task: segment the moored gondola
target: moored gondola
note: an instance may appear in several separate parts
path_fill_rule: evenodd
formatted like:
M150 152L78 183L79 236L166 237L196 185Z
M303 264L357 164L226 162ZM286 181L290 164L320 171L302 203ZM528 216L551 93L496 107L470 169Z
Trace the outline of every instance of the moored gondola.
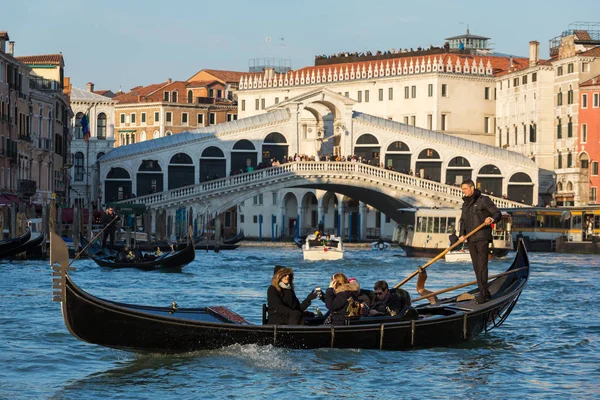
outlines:
M34 234L30 234L29 239L25 242L15 246L9 249L7 249L0 253L0 258L9 258L21 253L30 251L42 245L45 240L44 232L37 232Z
M223 244L227 244L232 245L238 243L243 240L245 236L243 230L236 235L232 237L227 238L223 238L222 241Z
M13 250L16 247L21 245L25 243L30 239L31 235L31 230L27 229L24 234L16 238L12 238L0 241L0 255Z
M472 300L459 301L463 296L457 296L441 300L434 304L420 305L396 316L366 317L348 320L345 326L324 325L320 318L311 320L309 325L298 326L280 325L255 325L225 307L213 306L198 308L179 308L175 302L169 307L159 307L125 304L99 298L89 294L77 286L70 278L66 246L61 243L60 237L52 235L51 263L54 271L55 301L60 301L65 324L71 334L80 340L99 345L128 351L158 353L176 353L218 348L235 344L253 344L302 349L315 348L354 348L396 350L445 346L464 342L501 325L511 312L524 288L529 276L529 262L524 245L520 242L516 258L508 271L500 275L490 283L491 300L479 305Z
M191 241L187 243L186 247L180 250L173 250L156 253L143 253L138 250L132 250L133 259L128 259L129 254L122 251L116 251L102 248L95 243L90 244L88 248L88 256L101 267L106 267L115 269L128 268L134 268L144 270L179 270L194 260L195 256L194 244ZM86 247L89 243L83 236L81 239L81 245Z

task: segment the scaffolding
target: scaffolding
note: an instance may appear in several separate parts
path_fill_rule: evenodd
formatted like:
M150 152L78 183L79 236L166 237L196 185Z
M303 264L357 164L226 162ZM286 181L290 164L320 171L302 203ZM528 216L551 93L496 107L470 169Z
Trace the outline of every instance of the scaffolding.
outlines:
M570 36L576 36L575 43L576 44L600 45L600 22L576 21L568 25L568 29L562 32L560 36L555 37L549 40L550 57L552 58L558 56L559 49L562 41L562 38Z
M273 68L275 73L286 73L291 70L291 59L273 58L255 58L249 60L249 72L254 73L261 73L267 68Z

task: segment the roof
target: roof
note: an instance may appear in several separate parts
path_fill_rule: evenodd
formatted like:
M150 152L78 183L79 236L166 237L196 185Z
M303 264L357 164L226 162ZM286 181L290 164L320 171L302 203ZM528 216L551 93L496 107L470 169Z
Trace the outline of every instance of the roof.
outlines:
M71 90L71 101L82 101L99 102L103 102L112 101L112 99L108 97L103 96L90 91L74 87Z
M580 87L587 87L600 85L600 75L598 75L584 82L580 83Z
M218 79L222 80L228 83L232 82L235 83L239 83L241 77L250 74L247 72L230 71L222 70L205 69L201 70L208 73L214 76Z
M574 33L576 37L580 40L584 40L588 41L593 39L591 37L588 32L589 31L584 30L575 30Z
M587 56L600 57L600 46L598 46L586 51L585 51L579 54L582 55Z
M60 64L64 62L62 54L48 54L46 55L20 56L15 58L19 61L29 65L53 65Z
M478 39L487 40L491 38L475 35L470 34L469 30L468 29L466 34L450 37L444 39L447 40L453 40L465 38L472 39Z
M162 82L164 83L153 84L146 86L138 86L134 88L129 92L116 95L113 99L122 103L135 103L139 102L138 96L144 97L154 92L164 86L170 84L167 82Z
M9 40L9 37L7 31L0 31L0 39Z
M110 90L97 90L93 91L93 93L103 96L108 93L112 93L112 91Z
M217 80L203 80L201 81L189 81L188 83L188 87L204 87L209 86L215 83L221 83Z
M169 147L186 144L190 142L209 139L218 135L250 128L256 126L288 120L290 116L288 111L284 109L278 109L269 112L233 121L196 129L194 130L137 143L118 147L110 151L102 157L101 162L129 156L150 151L159 150Z

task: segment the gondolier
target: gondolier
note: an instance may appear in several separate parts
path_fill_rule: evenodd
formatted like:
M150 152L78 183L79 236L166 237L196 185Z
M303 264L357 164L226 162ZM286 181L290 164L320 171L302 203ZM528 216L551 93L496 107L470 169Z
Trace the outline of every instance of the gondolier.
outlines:
M114 238L116 230L116 223L119 219L118 214L117 216L112 207L108 207L105 214L102 218L101 222L102 222L104 228L104 232L102 244L102 247L106 247L106 243L108 238L110 237L110 248L112 248L114 244Z
M467 242L479 290L479 295L475 298L478 303L484 303L490 299L490 294L488 286L488 264L489 242L493 241L492 234L491 224L499 221L502 216L500 212L490 198L481 194L479 190L475 188L474 182L470 179L462 182L461 189L464 195L460 223L461 234L459 241L464 243L466 234L485 222L486 226L482 228L470 237Z

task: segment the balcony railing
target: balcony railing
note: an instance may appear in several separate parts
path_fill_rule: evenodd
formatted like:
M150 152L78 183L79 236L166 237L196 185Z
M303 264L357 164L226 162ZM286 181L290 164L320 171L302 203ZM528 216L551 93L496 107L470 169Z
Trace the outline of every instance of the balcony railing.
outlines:
M30 77L30 88L42 91L50 91L61 92L63 88L61 84L57 81L35 76L36 77Z
M45 138L37 138L37 140L34 140L34 145L35 145L37 149L46 150L50 151L54 148L53 147L51 139Z
M21 135L21 133L18 137L18 140L29 142L32 142L32 139L30 135Z
M35 194L37 189L36 185L36 181L32 180L25 180L21 179L17 181L17 183L18 193L23 196L31 196Z

